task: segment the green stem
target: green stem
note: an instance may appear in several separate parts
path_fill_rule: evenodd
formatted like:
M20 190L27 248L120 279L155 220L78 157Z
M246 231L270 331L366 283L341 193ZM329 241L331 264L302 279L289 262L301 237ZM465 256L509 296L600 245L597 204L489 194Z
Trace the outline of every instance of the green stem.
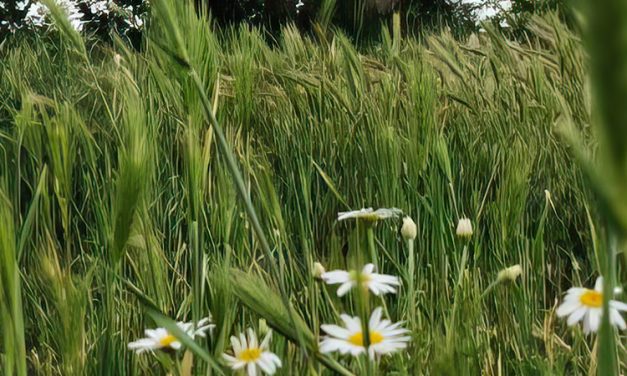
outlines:
M483 300L487 295L490 292L501 282L498 279L493 281L488 286L483 292L480 297L481 300Z
M604 278L603 283L603 311L599 333L599 345L597 354L598 362L597 375L617 375L618 373L616 350L616 342L614 330L610 323L609 312L609 302L613 296L613 291L615 284L615 259L617 242L617 238L612 228L608 228L608 243L603 263L603 274Z
M379 264L378 263L378 258L376 253L376 249L375 245L374 236L373 224L368 223L366 232L367 234L367 239L369 251L370 261L378 268Z
M369 376L373 374L372 365L369 356L368 351L370 344L369 321L370 315L369 292L367 288L362 287L361 280L358 286L358 293L356 294L358 301L358 310L362 327L362 332L363 344L366 350L366 358L365 362L366 368L366 374Z
M202 252L199 245L198 221L192 221L190 228L190 243L194 257L194 267L195 267L193 279L193 293L192 316L194 322L198 322L201 318L202 312L201 303L203 298L202 295L203 271L202 258L203 260Z
M453 333L455 333L456 315L457 312L464 272L466 267L468 255L468 250L467 245L464 245L459 271L458 279L455 288L454 299L450 321L449 322L449 326L447 334L447 347L450 351L454 337Z
M415 310L416 305L415 286L415 265L414 242L413 238L406 241L407 246L408 256L408 279L408 296L409 310L408 308L409 316L408 321L412 323L412 328L415 324L415 319L416 315Z

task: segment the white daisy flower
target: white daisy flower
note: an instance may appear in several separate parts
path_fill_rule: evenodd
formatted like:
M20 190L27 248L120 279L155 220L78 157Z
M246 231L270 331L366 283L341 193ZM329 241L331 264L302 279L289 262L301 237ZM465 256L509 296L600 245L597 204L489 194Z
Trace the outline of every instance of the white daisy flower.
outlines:
M182 345L175 336L171 334L164 328L158 328L154 329L146 329L145 332L146 337L129 343L127 348L134 351L138 354L148 351L153 351L161 349L168 349L179 350L182 346ZM184 332L193 339L197 336L203 338L206 336L206 332L211 330L215 325L211 323L210 317L207 317L199 321L197 325L191 322L177 322L177 326Z
M257 337L253 330L249 328L247 332L248 338L241 332L239 338L231 335L231 342L234 356L224 353L223 357L228 363L233 370L239 370L245 367L247 372L248 376L256 376L258 372L258 368L265 374L272 375L276 372L277 368L282 366L282 362L277 355L268 350L269 344L271 337L271 330L267 333L261 344L258 344Z
M396 286L400 286L400 281L398 277L384 274L373 273L374 268L374 264L370 263L363 267L361 272L353 270L349 271L339 270L335 270L321 274L322 280L328 284L341 284L337 291L337 295L341 297L354 287L358 285L368 289L377 296L388 293L396 293Z
M177 325L189 336L193 339L197 336L202 338L206 338L206 332L211 330L216 326L212 323L211 315L200 320L196 325L192 322L178 322Z
M322 325L321 328L328 336L323 339L318 346L321 353L326 353L338 351L342 354L349 354L353 356L358 356L366 351L363 339L362 326L359 317L352 317L346 314L342 314L341 318L346 327L342 327L335 325ZM381 320L382 312L382 308L378 307L373 312L370 318L368 327L369 333L369 342L368 353L371 358L375 358L375 355L383 355L395 352L405 348L410 337L406 335L410 331L400 327L402 323L392 323L388 319Z
M398 217L402 214L402 210L395 208L381 208L376 210L376 211L371 208L362 208L364 209L345 212L339 212L337 220L340 221L353 218L358 219L375 222L381 220Z
M558 317L563 317L568 316L567 323L570 327L578 322L583 320L583 325L584 333L596 332L599 328L602 314L603 296L603 277L598 277L595 284L594 290L585 288L576 287L570 288L567 292L563 302L558 308L556 313ZM610 322L611 324L618 327L623 330L627 328L625 321L621 316L620 311L627 311L627 304L614 300L609 300Z

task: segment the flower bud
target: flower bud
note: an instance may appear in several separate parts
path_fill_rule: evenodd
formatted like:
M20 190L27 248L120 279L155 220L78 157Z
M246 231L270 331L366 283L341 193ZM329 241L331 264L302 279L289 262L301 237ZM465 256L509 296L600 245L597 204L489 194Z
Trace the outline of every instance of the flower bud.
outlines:
M263 337L271 330L267 323L265 319L259 319L259 323L258 321L259 327L259 333L260 337Z
M458 223L456 230L456 235L460 237L466 238L470 238L472 236L473 232L472 224L469 218L461 218Z
M312 272L313 277L317 279L320 279L321 277L326 271L324 267L321 263L317 262L316 261L313 265Z
M499 282L509 281L513 282L521 275L523 271L521 265L517 264L515 265L507 268L500 271L497 278Z
M114 65L115 63L116 68L118 68L120 67L122 62L122 58L121 55L116 53L113 57Z
M415 223L412 219L411 217L407 216L403 218L403 224L401 228L401 233L402 237L406 240L413 240L416 238L417 234L417 227Z

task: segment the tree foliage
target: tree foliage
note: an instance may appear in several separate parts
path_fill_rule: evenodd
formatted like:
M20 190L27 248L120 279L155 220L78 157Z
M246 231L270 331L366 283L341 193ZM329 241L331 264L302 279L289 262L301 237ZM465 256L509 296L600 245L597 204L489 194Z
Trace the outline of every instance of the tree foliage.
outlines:
M447 0L194 0L196 7L199 11L209 11L217 24L222 26L243 23L264 27L271 35L276 34L286 23L295 23L302 31L310 31L313 25L319 18L321 9L331 9L331 22L355 38L379 35L380 28L389 20L388 14L399 11L404 29L409 32L419 31L430 26L448 26L457 31L469 30L475 26L473 11L481 3ZM136 22L146 17L149 8L147 0L113 0L109 3L102 0L72 0L77 2L77 8L81 15L83 30L102 39L108 39L114 31L136 47L141 39L141 26ZM29 26L26 19L29 8L37 0L30 0L22 4L13 0L5 1L0 0L0 39L16 30L25 29ZM513 0L512 5L513 14L520 15L540 13L550 10L560 10L565 8L565 0ZM95 5L99 4L107 4L106 12ZM487 0L483 3L491 3Z

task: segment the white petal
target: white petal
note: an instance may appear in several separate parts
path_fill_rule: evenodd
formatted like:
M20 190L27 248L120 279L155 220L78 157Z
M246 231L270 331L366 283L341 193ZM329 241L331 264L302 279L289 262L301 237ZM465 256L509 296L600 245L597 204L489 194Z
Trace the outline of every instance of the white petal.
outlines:
M248 328L247 332L248 334L248 348L258 348L258 344L257 337L255 333L252 329L253 328Z
M370 263L368 263L363 267L362 272L363 275L369 275L373 272L375 267L374 264Z
M396 276L384 274L380 274L374 273L371 276L372 280L385 284L400 285L400 279Z
M211 331L216 326L210 322L211 318L209 317L205 317L198 322L197 327L194 332L194 335L201 337L206 337L206 333L207 331Z
M403 213L401 209L395 208L380 208L375 211L375 214L381 219L394 218L398 217Z
M394 339L384 340L382 343L395 349L399 349L404 348L408 345L407 344L411 339L411 337L407 336L403 336L405 337L395 337Z
M325 282L325 283L329 284L346 283L344 282L350 281L350 276L349 272L342 270L334 270L332 271L326 272L321 275L321 277Z
M324 324L325 325L321 325L321 329L327 334L337 338L346 339L350 336L350 332L346 329L336 325Z
M381 295L381 292L380 287L378 284L370 282L367 285L369 289L373 294L377 296Z
M382 330L381 333L384 337L390 338L409 333L409 330L401 328L402 329L388 330Z
M362 328L361 326L361 322L359 317L352 317L346 314L342 314L340 317L344 322L347 329L352 333L361 332Z
M282 365L280 359L274 354L270 352L264 352L261 356L261 357L259 361L260 368L261 366L263 370L262 363L263 363L267 366L268 370L263 369L266 373L270 374L274 374L276 371L277 367L281 367Z
M242 348L242 349L246 349L250 347L249 346L246 337L244 333L240 333L239 336L240 341Z
M338 215L338 219L336 220L340 221L351 218L358 218L366 214L372 213L373 212L373 208L364 208L360 210L359 210L343 212L339 212Z
M614 309L610 309L610 315L611 323L615 326L619 327L622 331L623 330L627 328L627 323L626 325L625 321L621 315L620 312Z
M230 366L234 370L238 370L244 368L248 363L244 361L238 360Z
M134 351L139 354L140 354L146 351L150 351L155 350L161 347L158 343L151 339L147 338L143 338L133 342L131 342L127 345L128 349Z
M573 287L568 290L567 291L567 295L565 298L566 300L570 296L579 298L582 294L586 292L587 289L586 288L578 287Z
M275 373L276 370L273 363L269 361L265 358L263 356L258 359L256 363L261 369L264 372L271 375Z
M603 292L603 277L601 276L599 276L596 280L594 289L598 292Z
M589 323L589 327L590 331L594 332L598 331L598 329L600 325L601 313L601 309L592 309L588 311L588 316L587 318Z
M569 315L573 312L578 308L581 307L581 303L577 300L578 301L566 301L559 306L556 312L557 316L559 317L563 317Z
M353 351L356 346L351 344L344 340L332 338L326 338L321 342L319 344L319 351L322 353L327 353L331 352L338 351L342 354L345 354Z
M237 355L242 351L242 345L239 339L235 336L231 336L230 339L232 347L236 356Z
M182 346L182 344L178 341L174 341L168 346L175 350L179 350Z
M610 306L615 309L619 311L627 311L627 304L624 303L619 301L613 300L610 301Z
M575 324L582 319L588 310L586 307L581 307L576 310L568 317L567 322L568 325L571 326Z
M372 346L376 353L382 354L386 354L398 351L403 349L407 347L407 343L405 342L383 342Z
M167 336L168 334L167 330L163 328L158 328L154 329L146 329L145 331L145 335L150 338L157 339Z
M277 366L275 367L282 367L282 362L280 358L275 354L271 352L267 352L262 355L266 357L270 360Z
M368 349L369 357L374 360L375 358L375 356L376 352L374 347L369 347Z
M357 356L365 352L366 351L365 347L361 346L357 346L350 344L349 345L347 348L348 351L343 352L341 351L342 354L349 353L353 356Z
M257 374L257 368L256 364L251 362L252 363L248 363L247 370L248 375L251 376L256 376Z
M225 361L230 365L232 365L238 362L239 360L236 358L226 353L223 353L222 356Z
M353 286L354 286L354 282L350 281L344 283L338 288L337 292L337 296L340 297L344 295L349 291L350 291Z
M179 329L187 334L189 334L191 333L193 329L193 325L190 323L181 322L177 322L176 324Z
M396 289L393 287L387 284L381 283L375 281L371 281L369 285L370 290L377 296L382 294L389 293L396 293Z
M377 307L372 313L369 322L369 328L373 328L374 329L379 323L381 319L382 313L382 309L381 307Z

